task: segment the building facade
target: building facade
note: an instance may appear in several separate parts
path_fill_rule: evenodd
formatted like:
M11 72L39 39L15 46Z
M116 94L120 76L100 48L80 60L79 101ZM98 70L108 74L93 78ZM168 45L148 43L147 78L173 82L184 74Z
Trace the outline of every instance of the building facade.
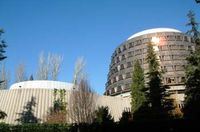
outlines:
M11 124L18 124L17 120L21 117L20 113L22 113L25 109L26 111L25 107L31 100L33 97L35 100L35 105L33 108L33 112L34 116L41 120L39 121L42 123L46 122L47 116L50 111L51 110L49 109L53 107L54 97L54 89L65 89L66 91L65 96L65 100L67 104L67 108L69 107L70 99L72 88L73 85L69 83L56 81L50 81L44 80L46 81L27 81L14 84L13 84L9 90L0 90L0 109L6 113L7 117L4 119L0 121L1 122L3 122ZM108 106L110 111L109 111L112 116L113 116L115 121L118 121L121 116L121 115L124 110L129 111L130 109L130 98L111 97L107 96L102 96L96 95L95 97L96 107L101 106Z
M160 67L164 72L162 80L164 85L168 85L170 88L169 90L172 95L177 101L182 102L184 98L184 88L185 90L184 81L185 77L184 68L187 64L186 57L194 50L195 46L192 38L178 30L169 28L157 28L153 29L145 30L135 34L128 38L128 39L115 49L114 53L112 54L110 67L109 68L108 79L107 79L105 95L116 96L130 96L132 80L133 65L135 60L139 60L141 65L144 70L144 74L148 72L148 65L146 61L147 49L147 44L152 42L155 53L156 52L158 60L160 64Z

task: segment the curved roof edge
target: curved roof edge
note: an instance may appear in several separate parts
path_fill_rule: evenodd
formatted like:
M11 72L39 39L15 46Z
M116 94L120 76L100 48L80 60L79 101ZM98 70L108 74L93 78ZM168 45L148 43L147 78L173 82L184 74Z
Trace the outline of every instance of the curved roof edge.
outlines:
M10 86L10 90L15 89L66 89L71 90L73 88L73 84L65 82L56 81L46 80L35 80L31 81L25 81L17 83L15 83Z
M129 40L136 37L147 34L161 32L177 32L181 33L182 32L176 29L170 28L151 28L153 29L148 29L134 34L127 39L128 40Z

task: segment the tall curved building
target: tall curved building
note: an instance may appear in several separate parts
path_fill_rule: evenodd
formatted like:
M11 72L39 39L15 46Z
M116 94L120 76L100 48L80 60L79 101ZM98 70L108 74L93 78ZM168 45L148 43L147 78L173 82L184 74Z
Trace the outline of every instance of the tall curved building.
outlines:
M164 85L170 86L170 91L179 101L183 101L184 97L184 89L185 89L183 81L184 81L184 68L187 63L185 59L190 53L194 50L195 46L192 38L178 30L169 28L157 28L153 29L145 30L135 34L130 37L124 42L116 48L111 58L111 63L109 69L108 77L106 85L106 89L105 94L112 96L130 96L130 89L132 82L132 75L134 60L138 59L146 74L148 70L148 65L146 61L147 49L147 43L151 42L156 53L160 64L160 68L164 70L165 72L162 79Z

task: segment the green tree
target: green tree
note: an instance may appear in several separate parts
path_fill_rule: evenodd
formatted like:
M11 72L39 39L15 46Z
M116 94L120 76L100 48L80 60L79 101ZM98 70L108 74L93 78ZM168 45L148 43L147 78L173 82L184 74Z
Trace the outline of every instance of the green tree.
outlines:
M184 116L185 118L194 119L200 119L200 84L200 50L197 50L187 58L188 64L186 68L186 89L185 93L186 97L185 98L184 112Z
M186 83L185 96L186 94L185 98L183 111L184 113L184 118L191 119L200 119L200 104L199 106L200 98L200 38L198 28L198 24L195 20L195 15L191 10L188 14L189 21L190 21L188 25L192 26L192 29L189 31L193 31L193 34L191 34L194 40L196 40L195 43L197 47L196 46L196 51L191 54L187 58L188 65L187 65L185 70L186 76L186 78L185 85Z
M197 21L196 23L195 14L192 10L190 10L187 15L187 16L189 20L189 22L185 25L190 26L191 26L191 28L188 32L187 30L187 34L191 35L193 38L198 48L200 45L200 32L198 30L198 25L199 25Z
M35 99L36 101L35 97L31 97L31 100L28 102L27 103L25 107L24 105L24 111L23 109L22 113L19 113L20 117L17 119L15 120L18 121L18 122L23 124L28 123L37 123L41 120L39 119L35 116L34 115L34 109L32 109L36 106L36 102Z
M108 106L100 106L102 107L98 107L98 108L95 112L96 117L94 122L101 124L107 124L115 122L114 121L114 120L110 113L109 114L109 110Z
M145 87L144 72L138 60L137 59L134 65L134 68L132 78L131 95L132 99L131 97L131 110L133 113L139 109L144 103L146 100L145 91Z
M149 70L147 74L148 75L147 80L148 78L148 90L149 90L147 95L148 99L148 103L152 112L154 118L162 118L164 115L164 107L163 103L165 95L165 88L162 83L161 76L161 71L159 67L159 62L158 62L156 53L154 51L152 43L149 43L147 49L147 57L146 59L149 66Z
M197 2L195 3L200 3L200 0L194 0Z
M122 116L119 120L120 123L127 123L131 121L132 121L132 113L129 111L123 111L122 114Z
M29 81L33 81L34 79L33 74L31 74L30 78L29 76Z
M7 47L6 43L1 37L1 36L4 32L3 29L0 28L0 61L5 60L3 59L8 58L4 55L5 51L6 46ZM5 112L0 110L0 119L4 119L7 115ZM4 83L4 80L0 80L0 85L3 81Z
M3 59L8 58L4 55L5 51L6 46L7 47L6 43L1 37L1 36L4 32L4 30L2 29L0 29L0 61L5 60Z
M66 100L66 90L64 89L54 89L54 98L53 107L50 108L50 111L47 116L47 123L53 124L58 123L66 123L68 122L68 118L67 103L65 100Z

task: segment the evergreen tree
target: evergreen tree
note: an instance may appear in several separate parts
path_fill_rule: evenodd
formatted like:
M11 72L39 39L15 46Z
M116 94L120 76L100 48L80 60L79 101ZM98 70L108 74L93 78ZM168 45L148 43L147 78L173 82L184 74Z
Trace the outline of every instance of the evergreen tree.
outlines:
M164 114L164 108L163 104L165 93L165 88L162 84L161 76L161 72L159 66L159 62L158 62L156 53L154 51L153 47L151 43L149 43L147 49L147 62L149 65L149 70L147 74L148 75L147 80L148 78L148 91L149 89L147 96L148 94L148 103L152 112L154 118L163 118Z
M31 81L35 80L34 79L33 75L31 74L30 78L28 79Z
M189 22L185 25L190 26L191 26L191 28L188 32L187 30L187 34L191 35L193 38L198 48L200 45L199 46L200 40L200 32L198 30L198 25L199 25L197 21L196 23L195 14L192 10L190 10L187 15L187 16L189 20Z
M3 29L0 28L0 61L5 60L3 59L8 58L4 55L5 51L6 50L4 50L7 46L5 41L2 39L1 40L1 36L4 32ZM4 119L7 115L5 112L0 110L0 119ZM3 81L4 83L4 80L0 80L0 85Z
M127 123L131 121L132 121L132 113L129 111L123 111L122 116L119 120L119 123Z
M200 0L194 0L197 2L195 3L200 3Z
M94 122L101 124L104 124L113 123L114 121L113 117L111 116L109 112L109 108L106 106L100 106L102 107L98 107L98 108L95 112L96 117Z
M131 94L132 99L131 97L131 110L133 113L139 109L144 103L146 101L145 92L144 94L145 87L144 72L138 60L137 59L134 65L134 68L132 78Z
M188 58L187 56L188 65L187 65L185 70L186 76L186 80L185 85L186 83L185 96L186 94L185 98L183 111L184 113L184 118L191 119L200 119L200 97L200 38L198 29L198 24L195 20L195 16L193 12L190 11L188 15L189 18L191 23L193 22L193 24L194 25L190 24L192 27L193 28L189 31L194 31L194 33L192 35L193 39L197 40L195 42L196 46L196 51L192 53Z
M197 50L187 58L188 64L186 68L186 87L185 96L186 94L185 101L184 112L184 116L185 118L194 119L200 119L200 50Z
M23 109L22 113L19 113L20 117L17 119L15 120L18 121L18 122L23 124L26 123L37 123L41 120L39 119L38 118L34 116L34 112L33 107L37 106L36 105L35 97L31 97L31 100L28 102L27 103L25 107L24 105L24 111Z
M0 29L0 61L5 60L3 59L8 58L4 55L5 51L6 50L4 50L7 46L5 41L2 39L1 40L1 36L4 32L3 29Z

